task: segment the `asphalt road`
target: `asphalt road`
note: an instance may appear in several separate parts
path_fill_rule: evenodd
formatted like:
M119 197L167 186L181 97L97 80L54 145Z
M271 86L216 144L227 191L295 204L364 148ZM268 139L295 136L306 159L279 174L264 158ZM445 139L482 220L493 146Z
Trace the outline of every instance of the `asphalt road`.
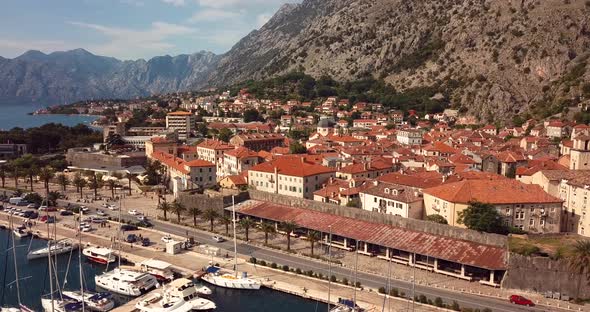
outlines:
M489 308L495 311L517 312L524 311L562 311L554 308L550 309L542 307L527 307L514 305L508 302L508 298L504 299L491 298L425 286L416 284L414 292L415 296L424 295L433 301L438 296L445 302L449 304L456 300L461 307L483 310L485 308ZM237 242L237 253L269 262L274 262L281 265L287 265L293 268L299 268L304 271L309 270L328 276L330 268L329 264L304 258L250 245L245 243ZM215 243L212 239L212 233L196 230L189 230L188 235L195 238L197 242L214 244L232 255L234 248L233 241L227 241L220 243ZM361 285L376 288L387 286L387 272L383 272L383 275L376 275L358 271L357 279ZM153 220L149 221L154 224L153 229L183 237L187 237L187 229L174 224ZM348 268L332 265L330 273L339 279L346 278L350 281L354 281L354 273ZM391 279L390 283L392 288L396 288L408 296L412 294L412 283ZM92 204L84 204L92 210L99 208L116 219L118 212L102 208L98 202ZM138 220L135 216L129 215L126 210L121 212L122 220ZM413 311L411 303L405 311ZM70 202L75 205L81 203Z

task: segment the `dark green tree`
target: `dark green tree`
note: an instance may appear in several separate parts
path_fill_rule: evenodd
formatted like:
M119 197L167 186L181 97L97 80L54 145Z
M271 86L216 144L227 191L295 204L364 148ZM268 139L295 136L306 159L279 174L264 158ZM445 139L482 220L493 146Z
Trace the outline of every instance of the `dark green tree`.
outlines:
M299 142L295 141L296 142L291 143L289 147L289 150L291 154L303 154L307 153L307 148Z
M472 201L467 208L459 212L457 222L464 225L468 228L476 231L501 234L507 234L508 230L502 217L493 205L490 204Z
M442 224L448 224L448 222L443 216L436 214L432 214L434 215L428 215L426 218L426 220L432 222Z

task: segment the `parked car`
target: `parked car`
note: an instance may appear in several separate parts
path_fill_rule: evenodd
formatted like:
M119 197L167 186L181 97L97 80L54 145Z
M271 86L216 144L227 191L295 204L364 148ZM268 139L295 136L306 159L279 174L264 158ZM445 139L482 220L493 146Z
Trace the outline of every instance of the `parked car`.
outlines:
M220 243L225 241L226 240L222 237L218 235L214 235L212 238L215 242Z
M117 210L117 207L116 206L111 204L112 205L108 205L108 209L111 210Z
M48 210L48 206L44 205L42 205L39 207L39 211L44 211Z
M38 213L34 211L27 211L23 212L23 217L31 219L36 219L38 217Z
M97 210L96 213L98 216L105 216L107 215L104 211L100 210Z
M89 211L89 208L87 206L81 205L80 208L83 213L85 213Z
M26 207L26 208L33 209L37 209L39 206L37 204L31 203L30 205L29 203Z
M135 234L130 234L125 238L125 242L130 243L134 243L138 241L139 239L137 235Z
M70 216L74 214L72 211L66 210L62 210L61 212L60 210L60 215L63 216Z
M135 209L131 210L130 210L127 212L131 215L138 215L141 213Z
M127 224L123 224L120 229L123 231L134 231L138 230L138 227L133 225Z
M509 301L514 304L528 306L534 306L534 303L530 300L522 296L516 295L512 295L509 297Z
M150 222L146 220L144 220L139 222L136 224L140 227L144 227L148 228L153 227L153 224Z
M145 217L145 216L141 214L137 216L137 219L140 221L147 221L147 217Z
M167 243L172 242L175 240L169 235L165 235L167 236L163 236L161 239L162 242Z
M150 246L151 242L149 239L150 238L143 238L141 242L142 246L146 247L149 246Z

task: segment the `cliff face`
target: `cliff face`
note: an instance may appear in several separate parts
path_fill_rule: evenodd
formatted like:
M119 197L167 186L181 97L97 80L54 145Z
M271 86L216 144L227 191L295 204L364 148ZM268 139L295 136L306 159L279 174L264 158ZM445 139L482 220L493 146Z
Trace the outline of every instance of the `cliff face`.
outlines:
M201 52L190 55L182 55L174 57L167 56L157 57L150 60L122 61L112 58L94 55L82 49L64 52L57 52L47 55L37 51L30 51L14 59L0 59L0 97L30 99L61 103L84 99L101 98L130 98L138 96L146 96L152 94L194 89L200 87L206 80L209 72L216 63L219 57L209 52Z
M508 1L476 0L467 1L447 0L425 1L393 0L305 0L302 4L284 6L264 27L249 34L222 57L217 68L209 77L212 84L226 84L254 78L258 79L299 69L316 77L328 74L339 80L351 80L369 75L384 79L400 90L414 87L439 85L456 80L462 83L447 95L454 107L466 109L483 120L509 116L529 109L559 111L561 107L570 105L584 95L583 86L590 80L586 63L590 46L590 5L584 0Z

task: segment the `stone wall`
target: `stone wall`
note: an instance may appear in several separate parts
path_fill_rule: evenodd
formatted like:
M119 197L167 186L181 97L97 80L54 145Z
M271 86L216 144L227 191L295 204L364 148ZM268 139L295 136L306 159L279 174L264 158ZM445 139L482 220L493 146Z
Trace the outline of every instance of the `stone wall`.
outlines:
M347 207L305 199L252 190L248 190L251 199L270 202L283 205L313 210L356 219L404 228L411 230L424 232L436 235L471 241L482 244L505 247L507 243L507 238L502 235L484 233L421 220L403 218L398 216L381 214L363 210L358 208Z
M212 208L218 211L220 214L224 212L224 208L232 205L232 197L233 196L207 190L205 194L201 194L188 192L183 192L179 194L178 201L186 207L190 209L192 207L198 207L202 212L209 208ZM249 198L249 194L247 192L243 192L235 195L235 203L241 202Z
M547 257L528 257L512 253L510 253L509 258L508 270L503 279L502 284L502 288L507 289L519 289L532 291L542 293L549 291L567 295L572 298L590 298L590 286L581 274L572 273L569 269L568 264L566 260L553 260Z

